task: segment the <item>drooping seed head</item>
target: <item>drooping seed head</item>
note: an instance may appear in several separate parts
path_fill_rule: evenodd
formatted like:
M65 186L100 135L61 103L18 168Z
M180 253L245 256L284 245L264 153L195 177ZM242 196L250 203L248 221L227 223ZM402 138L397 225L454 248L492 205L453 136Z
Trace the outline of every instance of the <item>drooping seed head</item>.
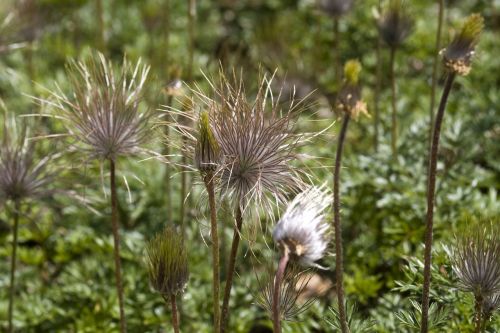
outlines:
M201 112L198 124L198 136L195 151L195 164L197 168L202 174L206 174L208 172L214 172L220 164L221 156L220 148L214 135L210 124L209 113L205 111Z
M142 145L152 137L150 121L152 115L149 110L141 111L139 105L143 95L143 90L149 69L149 67L142 65L140 61L134 66L125 59L121 67L117 72L109 61L100 53L96 53L86 61L80 62L71 62L68 67L68 72L73 94L68 96L61 91L52 94L56 101L52 104L56 106L71 137L79 143L78 149L88 153L92 158L107 159L116 159L118 156L136 154L143 151Z
M319 3L320 8L326 12L329 15L337 18L342 16L349 12L353 6L354 2L354 0L320 0Z
M337 96L336 109L337 111L349 114L352 118L357 119L360 114L368 115L366 104L361 97L361 88L359 84L359 77L362 67L358 60L349 60L344 67L344 82L342 87Z
M404 0L390 0L389 4L385 11L382 14L378 22L378 27L383 40L390 48L396 48L400 46L410 34L413 27L413 21L409 13Z
M329 232L329 226L325 219L325 209L331 205L332 199L330 193L322 188L312 187L297 195L287 208L285 213L277 223L273 232L273 240L282 251L286 251L290 254L291 258L307 266L314 266L315 262L323 257L327 249L330 237Z
M500 225L498 219L492 223L484 221L480 224L473 226L465 234L458 237L456 246L453 251L452 262L454 271L460 282L460 288L464 290L472 293L477 297L484 298L500 290Z
M48 166L54 155L49 155L43 158L38 159L36 152L36 144L28 138L28 129L24 123L20 126L16 124L15 119L5 116L0 151L0 205L9 200L14 201L39 198L52 192L48 188L50 184L54 179L54 174L48 171Z
M449 45L445 49L441 51L445 68L449 71L461 75L466 75L470 72L471 66L471 61L475 51L475 48L479 40L479 38L484 26L484 20L482 16L478 14L473 14L468 17L459 34L457 34Z
M164 297L174 295L183 292L189 277L187 252L184 243L183 239L179 233L175 231L173 227L167 227L164 231L156 235L148 244L146 248L146 258L145 258L151 284L155 290Z

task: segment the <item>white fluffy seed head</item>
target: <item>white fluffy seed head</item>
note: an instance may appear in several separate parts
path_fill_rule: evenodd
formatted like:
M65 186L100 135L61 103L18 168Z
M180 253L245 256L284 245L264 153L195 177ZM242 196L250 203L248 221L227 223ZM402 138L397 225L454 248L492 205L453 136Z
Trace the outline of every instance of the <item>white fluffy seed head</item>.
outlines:
M332 198L329 191L322 187L312 187L297 195L294 199L288 206L286 211L277 224L273 232L273 239L280 249L288 251L292 258L307 266L316 266L315 262L323 257L329 242L329 226L325 219L325 210L332 204Z

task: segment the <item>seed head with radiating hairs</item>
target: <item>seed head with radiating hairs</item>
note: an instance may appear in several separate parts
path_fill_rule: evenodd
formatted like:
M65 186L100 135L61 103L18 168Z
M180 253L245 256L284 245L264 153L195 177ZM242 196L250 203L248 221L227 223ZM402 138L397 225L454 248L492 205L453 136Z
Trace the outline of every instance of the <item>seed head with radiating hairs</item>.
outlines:
M52 94L55 100L52 104L60 111L63 122L71 137L81 144L78 148L88 153L94 158L107 159L114 159L119 156L139 153L143 151L141 145L151 138L150 111L140 111L139 105L143 95L143 88L150 67L141 65L140 60L134 67L125 59L119 71L116 73L112 65L101 53L93 54L87 61L79 62L71 62L68 68L68 72L73 93L70 97L66 95L60 90Z
M9 199L13 201L43 197L51 192L47 188L54 178L54 175L48 171L48 165L52 158L52 154L38 160L36 156L36 144L28 139L28 130L24 123L22 126L16 126L15 119L5 116L0 151L0 205Z
M286 194L292 191L296 191L303 185L297 170L291 163L295 157L294 150L300 138L292 132L296 119L296 109L301 103L293 104L284 110L278 105L280 97L271 99L270 80L263 78L255 98L252 102L247 98L241 77L230 80L221 72L219 87L212 83L215 91L215 98L207 101L214 136L224 160L217 172L219 189L222 194L231 199L233 203L244 209L250 205L267 209L277 202L284 202Z
M495 224L485 223L474 226L464 235L458 237L452 256L453 269L460 282L460 287L465 291L471 292L477 297L483 299L488 296L500 291L500 230L499 221L496 219Z
M358 118L360 114L368 115L366 104L361 97L361 88L359 84L359 74L362 68L361 64L356 60L348 60L344 67L344 82L342 87L337 96L336 109L337 111L350 114L354 119Z
M220 164L221 159L220 148L216 140L210 125L209 113L205 111L200 114L198 126L198 136L195 149L195 164L198 170L203 174L210 172L214 172Z
M475 51L475 48L479 40L479 38L484 26L484 20L480 14L474 14L468 17L459 34L457 34L449 45L445 49L441 51L445 68L449 71L461 75L466 75L470 72L471 66L471 61Z
M389 47L394 48L399 47L409 35L413 27L413 21L408 12L407 5L404 0L390 0L388 7L382 14L378 22L379 30L383 40Z
M154 289L164 297L169 296L176 295L184 290L189 277L187 252L184 243L183 239L179 233L175 231L173 227L167 227L164 231L156 235L148 244L146 248L146 260L150 281Z
M316 261L322 258L328 246L329 240L329 226L325 219L325 209L331 205L332 200L329 192L321 188L316 187L312 187L297 195L287 208L285 213L277 223L273 232L273 239L280 249L289 251L291 258L296 260L305 265L314 266Z
M496 311L500 310L500 292L488 296L483 300L483 304L482 309L484 317L487 319L491 318Z

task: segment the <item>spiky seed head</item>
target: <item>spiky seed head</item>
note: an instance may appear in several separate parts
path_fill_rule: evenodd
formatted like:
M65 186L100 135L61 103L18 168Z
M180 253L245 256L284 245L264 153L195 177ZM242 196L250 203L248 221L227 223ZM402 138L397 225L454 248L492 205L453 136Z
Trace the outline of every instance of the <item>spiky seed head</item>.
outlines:
M273 240L282 251L288 251L291 258L306 266L314 266L316 261L323 257L328 246L330 237L329 232L329 226L325 219L325 209L331 205L332 199L330 193L323 188L312 187L297 195L288 206L284 214L276 225L273 234Z
M136 154L143 151L142 145L152 138L150 122L153 113L148 109L141 112L139 105L143 97L143 89L150 67L142 65L140 60L134 66L125 59L120 69L116 71L112 64L100 53L95 53L88 60L79 62L72 61L67 68L73 94L67 97L61 90L53 94L56 106L60 112L70 136L80 143L77 148L90 154L92 158L107 159L116 159L118 156Z
M247 98L241 74L238 78L235 73L230 81L221 70L218 84L213 83L215 98L208 101L212 128L215 138L219 145L224 162L219 168L217 173L219 180L218 187L220 192L243 210L250 206L270 211L275 204L286 201L286 196L290 191L297 192L302 185L298 170L291 163L295 156L294 148L297 146L300 136L293 133L293 128L296 120L297 112L300 102L284 109L278 104L280 98L273 97L271 89L271 80L265 77L261 80L255 99Z
M344 83L338 94L336 104L336 110L343 113L348 113L353 119L357 119L361 114L368 115L366 103L361 98L361 88L359 84L359 75L362 69L360 62L356 60L348 60L344 67Z
M26 124L17 125L13 117L5 116L0 151L0 205L8 200L16 201L21 200L38 198L52 193L48 189L49 185L54 179L54 174L48 170L48 165L53 159L53 155L49 155L39 160L36 155L36 144L28 138L28 129Z
M163 232L158 234L147 244L146 251L146 255L145 259L151 284L155 290L164 297L175 295L182 292L186 286L189 277L187 252L184 243L183 239L179 233L172 227L166 227Z
M302 303L299 299L306 289L313 275L310 275L297 264L292 262L286 268L284 277L280 286L280 291L279 308L281 320L290 321L296 320L298 316L309 308L315 300L315 298L310 298ZM259 290L256 296L256 304L266 311L270 318L272 313L274 286L274 281L275 275L274 270L269 269L265 276L261 279L257 278Z
M329 15L333 17L340 17L344 15L348 12L350 11L353 6L354 2L354 0L320 0L319 4L321 9L323 10Z
M404 0L390 0L389 5L388 6L379 19L378 26L382 38L387 45L392 48L396 48L400 46L410 34L413 27L413 21L408 11L407 6Z
M500 221L497 219L493 221L480 221L481 223L474 225L464 234L457 237L457 243L453 250L452 261L452 267L460 282L461 289L472 293L481 299L500 291Z
M198 124L198 136L195 151L195 164L197 168L202 174L206 174L208 172L214 172L220 164L221 157L220 148L214 135L210 124L209 113L205 111L201 112Z
M457 34L449 45L441 52L443 56L443 61L446 69L450 72L465 76L470 72L471 66L471 61L474 54L476 45L479 41L480 36L484 26L484 20L482 16L478 14L471 14L466 20L459 34Z

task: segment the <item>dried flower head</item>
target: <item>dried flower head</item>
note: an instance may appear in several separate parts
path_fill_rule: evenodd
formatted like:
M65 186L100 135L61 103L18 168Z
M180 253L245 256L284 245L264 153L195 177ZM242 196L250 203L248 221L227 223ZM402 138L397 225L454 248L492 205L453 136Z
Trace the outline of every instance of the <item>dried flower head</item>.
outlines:
M150 120L152 115L149 110L141 111L139 105L143 95L143 88L150 67L142 65L140 61L134 66L125 59L119 71L116 72L112 65L101 53L97 53L84 62L71 62L68 67L68 72L73 93L70 97L66 95L60 90L52 94L55 99L54 105L60 112L70 136L82 144L79 148L90 154L92 158L107 159L115 159L119 156L135 154L143 151L142 145L151 138L151 131Z
M465 291L472 292L476 297L483 298L500 291L500 224L482 223L472 227L467 233L457 238L457 243L453 251L452 259L453 269L457 276L460 282L460 287Z
M211 128L209 116L208 112L205 111L200 114L198 125L198 137L195 150L195 164L198 170L203 174L210 172L214 172L220 164L221 156L219 146Z
M497 292L497 293L487 296L483 301L482 309L484 317L486 320L492 317L495 312L499 310L500 310L500 292Z
M17 126L13 117L5 116L0 151L0 203L10 200L14 201L37 198L44 196L50 193L47 188L54 178L54 174L48 171L48 165L54 156L50 155L37 160L36 145L33 141L28 139L28 130L24 122L21 126Z
M189 277L188 264L188 259L186 250L183 239L180 234L175 231L173 227L166 227L164 231L156 235L148 244L146 248L146 260L150 281L153 288L159 292L163 297L175 295L183 291L187 283Z
M321 9L325 11L328 15L335 17L340 17L347 13L349 11L350 11L353 6L354 2L354 0L320 0L319 4Z
M316 266L315 262L323 257L329 242L329 226L325 219L325 209L330 206L332 201L330 193L322 188L312 187L297 195L287 208L285 213L277 223L273 232L273 237L274 241L282 251L288 251L292 260L296 260L302 264L310 266Z
M409 13L404 0L390 0L389 5L379 19L378 23L378 27L383 40L389 47L394 48L399 47L409 35L413 27L413 21Z
M357 119L360 114L368 115L366 104L361 98L361 88L359 85L359 74L362 68L361 64L356 60L349 60L344 67L344 83L337 96L336 109L337 111L350 114L351 118Z
M305 291L313 275L308 275L306 271L302 270L298 265L292 263L286 267L285 275L280 286L281 289L279 303L280 316L281 320L292 321L299 315L308 309L316 299L313 297L301 302L300 298ZM274 288L274 280L275 276L274 271L270 268L264 278L260 279L257 277L259 287L259 291L255 298L258 305L267 312L270 317L272 317L273 296Z
M216 173L219 180L218 184L220 192L244 210L250 205L268 210L275 202L285 202L285 195L292 191L296 191L301 187L302 183L297 170L290 164L295 157L294 150L300 137L292 132L297 114L297 108L301 103L293 104L283 110L278 103L280 97L274 98L270 86L272 81L264 77L261 82L255 98L251 100L247 99L241 75L238 79L234 73L231 81L221 71L219 85L211 83L215 95L213 99L199 94L209 110L209 117L215 139L219 146L223 161Z
M447 48L445 48L442 52L444 64L448 71L461 75L466 75L470 72L471 66L471 60L474 54L475 48L479 40L479 38L484 26L484 20L482 16L478 14L472 14L467 19L460 32L452 41Z

